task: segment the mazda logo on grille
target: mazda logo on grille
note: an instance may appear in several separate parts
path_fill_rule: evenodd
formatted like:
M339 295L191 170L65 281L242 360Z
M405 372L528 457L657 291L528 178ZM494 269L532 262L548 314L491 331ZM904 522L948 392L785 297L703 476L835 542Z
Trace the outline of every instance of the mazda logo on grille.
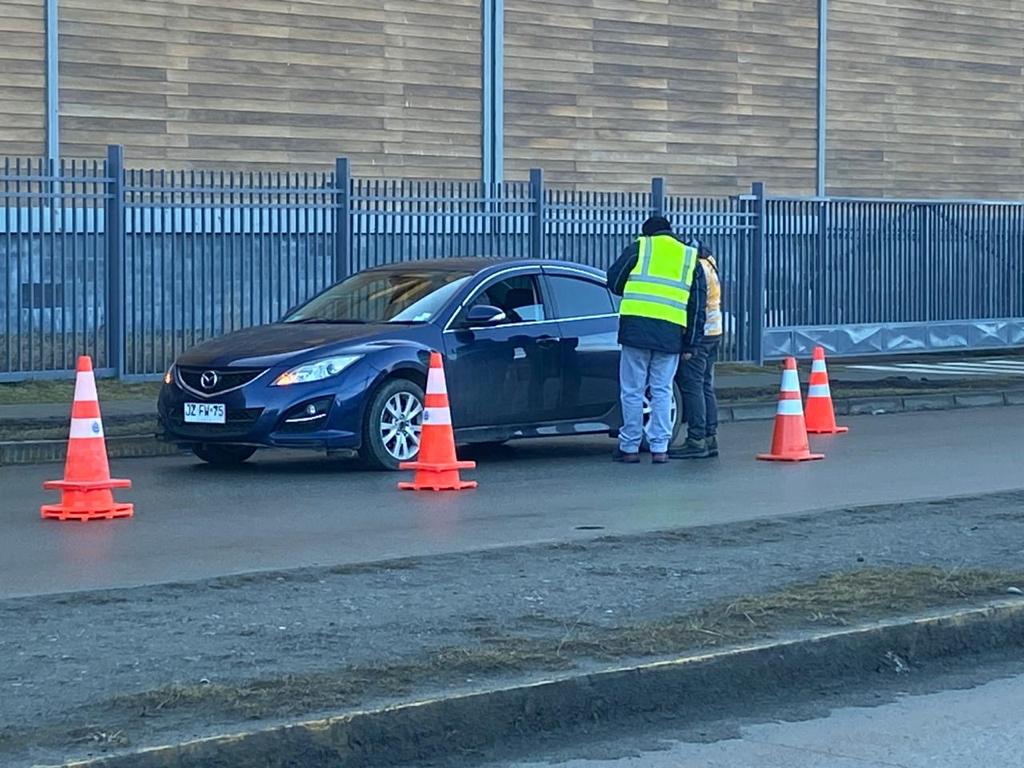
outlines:
M200 384L203 389L208 390L213 390L217 385L219 381L219 375L214 371L206 371L201 374L200 379Z

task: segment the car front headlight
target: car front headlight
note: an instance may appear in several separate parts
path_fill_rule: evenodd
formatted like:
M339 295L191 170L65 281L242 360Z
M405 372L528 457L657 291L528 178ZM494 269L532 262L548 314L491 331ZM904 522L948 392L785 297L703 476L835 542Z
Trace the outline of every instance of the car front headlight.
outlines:
M164 385L168 385L172 384L174 376L174 365L172 364L167 370L163 378Z
M273 386L287 386L320 381L340 374L363 356L361 355L345 355L318 360L295 367L282 374L273 382Z

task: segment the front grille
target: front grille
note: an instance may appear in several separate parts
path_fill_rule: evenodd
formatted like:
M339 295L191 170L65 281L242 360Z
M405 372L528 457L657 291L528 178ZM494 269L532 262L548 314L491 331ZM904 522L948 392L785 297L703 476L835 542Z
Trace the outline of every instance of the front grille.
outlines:
M206 397L218 395L245 386L264 373L266 369L213 369L180 367L176 369L179 381L185 388ZM203 385L203 375L216 380L212 387Z
M247 435L263 412L263 408L237 409L226 409L225 424L193 424L184 422L183 406L176 406L167 413L167 423L176 436L201 439L208 438L228 439Z

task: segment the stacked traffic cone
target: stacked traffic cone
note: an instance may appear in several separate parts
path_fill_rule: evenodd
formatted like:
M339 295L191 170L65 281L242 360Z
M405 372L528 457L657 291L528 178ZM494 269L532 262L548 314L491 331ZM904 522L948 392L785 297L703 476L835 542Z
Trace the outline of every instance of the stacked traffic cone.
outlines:
M44 482L43 488L62 490L62 503L41 506L41 516L46 519L89 521L99 519L129 518L133 516L133 505L114 502L111 489L132 487L130 480L111 479L96 386L91 360L87 355L78 359L76 382L64 476L64 480Z
M810 453L807 432L803 412L798 370L795 358L790 357L785 360L785 367L783 373L772 442L771 453L757 455L758 460L794 462L823 459L824 455Z
M811 374L807 398L806 415L806 425L808 433L815 434L839 434L848 432L848 427L837 426L835 418L834 408L831 396L824 351L823 347L817 346L814 351Z
M461 480L459 470L476 468L475 461L457 461L453 429L442 358L438 352L432 352L428 376L419 455L417 461L402 463L399 468L415 470L416 474L413 483L399 483L399 488L406 490L429 490L436 491L469 489L477 487L477 482Z

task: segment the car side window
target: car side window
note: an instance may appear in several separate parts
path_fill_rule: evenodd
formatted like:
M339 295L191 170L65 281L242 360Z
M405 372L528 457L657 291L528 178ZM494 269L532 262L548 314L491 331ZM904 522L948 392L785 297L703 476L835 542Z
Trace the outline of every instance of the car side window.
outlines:
M528 275L510 277L493 283L476 295L463 312L462 317L471 306L486 305L494 306L505 312L509 323L540 321L547 319L545 310L538 287L536 277Z
M567 319L612 314L616 311L612 296L605 286L585 279L560 275L549 275L548 278L558 319Z

